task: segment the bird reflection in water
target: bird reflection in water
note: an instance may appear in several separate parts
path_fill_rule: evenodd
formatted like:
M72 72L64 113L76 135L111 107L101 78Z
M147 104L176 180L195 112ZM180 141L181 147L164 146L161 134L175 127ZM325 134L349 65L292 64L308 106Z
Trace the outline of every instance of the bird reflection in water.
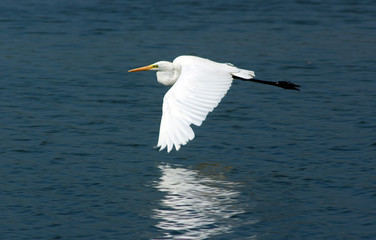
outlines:
M236 215L245 213L238 201L239 192L234 190L238 184L227 181L217 180L208 176L203 176L200 171L179 167L173 167L169 165L160 165L162 175L155 188L167 194L161 201L161 205L159 209L155 209L155 218L159 220L157 227L165 231L164 238L173 239L205 239L211 236L230 232L234 224L236 225Z

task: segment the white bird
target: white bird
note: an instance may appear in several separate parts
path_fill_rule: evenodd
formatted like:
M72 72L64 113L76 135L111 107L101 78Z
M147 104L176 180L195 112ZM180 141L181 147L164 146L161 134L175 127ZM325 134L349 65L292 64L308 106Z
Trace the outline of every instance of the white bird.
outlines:
M160 151L167 147L167 151L170 152L174 145L177 152L183 144L184 145L195 137L194 133L190 125L200 126L205 119L208 113L214 109L225 95L232 83L233 79L238 79L272 85L287 89L299 90L299 86L287 81L274 82L254 79L255 75L253 71L238 68L229 63L219 63L206 59L194 56L179 56L172 62L164 61L160 61L150 65L130 70L128 72L133 72L149 70L155 70L158 82L166 86L172 86L165 95L163 101L162 116L157 147L160 147Z

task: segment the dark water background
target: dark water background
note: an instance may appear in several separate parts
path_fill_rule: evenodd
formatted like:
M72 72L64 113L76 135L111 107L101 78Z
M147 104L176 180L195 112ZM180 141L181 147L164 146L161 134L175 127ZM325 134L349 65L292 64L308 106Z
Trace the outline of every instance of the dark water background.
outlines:
M376 1L223 1L81 1L1 0L0 7L0 227L0 239L300 239L375 239L376 233L376 43ZM221 62L231 62L239 67L254 70L258 78L270 80L289 80L302 85L302 92L290 91L248 82L235 82L219 106L196 131L196 139L177 152L159 152L153 148L157 141L163 94L168 90L157 83L154 73L127 73L128 69L163 60L171 60L183 54L197 55Z

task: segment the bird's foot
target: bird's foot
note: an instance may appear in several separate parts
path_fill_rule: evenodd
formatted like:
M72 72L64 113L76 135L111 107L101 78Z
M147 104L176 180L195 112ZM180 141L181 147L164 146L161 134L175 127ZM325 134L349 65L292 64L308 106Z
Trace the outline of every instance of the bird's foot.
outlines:
M293 83L289 81L279 81L275 83L277 84L276 85L279 87L286 89L288 89L300 91L299 86L300 88L300 86Z

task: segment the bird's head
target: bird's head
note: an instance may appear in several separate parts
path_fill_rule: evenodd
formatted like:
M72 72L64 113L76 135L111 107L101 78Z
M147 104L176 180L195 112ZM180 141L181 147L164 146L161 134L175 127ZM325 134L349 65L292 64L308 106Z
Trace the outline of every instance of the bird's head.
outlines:
M129 72L134 72L152 70L157 71L156 73L158 82L166 86L172 86L177 80L180 74L180 69L179 65L175 66L175 64L170 62L164 61L160 61L149 65L133 69L128 71Z
M137 68L129 70L128 72L146 71L148 70L161 71L168 71L173 69L173 64L171 62L163 61L158 61L160 62L153 63L153 64L142 67Z

